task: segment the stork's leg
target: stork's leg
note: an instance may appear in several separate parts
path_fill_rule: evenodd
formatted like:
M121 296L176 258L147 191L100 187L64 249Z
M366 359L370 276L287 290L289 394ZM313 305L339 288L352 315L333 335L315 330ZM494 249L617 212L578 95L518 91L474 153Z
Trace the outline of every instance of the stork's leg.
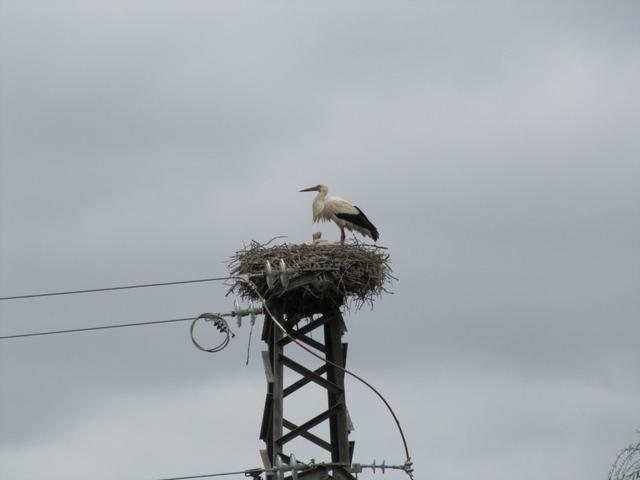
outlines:
M340 244L343 245L344 245L345 239L346 237L344 227L340 226L341 235L340 240Z

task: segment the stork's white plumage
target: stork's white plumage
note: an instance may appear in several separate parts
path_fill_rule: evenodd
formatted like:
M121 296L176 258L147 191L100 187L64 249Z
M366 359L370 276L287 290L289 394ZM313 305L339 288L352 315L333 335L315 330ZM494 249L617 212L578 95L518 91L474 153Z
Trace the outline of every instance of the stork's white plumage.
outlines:
M321 184L302 190L300 192L318 191L312 205L313 217L313 222L326 221L332 221L337 224L341 232L340 243L344 245L345 237L345 228L351 231L356 231L365 236L371 237L375 242L380 237L375 226L371 223L363 212L358 207L339 197L331 196L327 196L328 190L327 186Z

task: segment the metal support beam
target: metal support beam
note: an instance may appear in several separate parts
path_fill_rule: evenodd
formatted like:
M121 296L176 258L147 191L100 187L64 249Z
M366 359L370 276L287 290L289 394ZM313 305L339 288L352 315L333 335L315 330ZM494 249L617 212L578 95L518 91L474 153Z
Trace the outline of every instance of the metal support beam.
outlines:
M332 463L349 463L349 453L348 432L347 413L345 403L344 380L344 373L341 369L329 364L327 370L327 380L339 387L337 391L327 391L328 408L332 408L337 405L343 406L337 410L336 415L329 419L330 423L330 432L332 448ZM326 357L332 363L344 368L343 349L341 339L343 331L342 327L344 323L340 311L336 309L329 315L331 320L324 325Z
M323 314L322 316L312 321L303 327L302 327L297 330L290 332L291 336L296 339L300 336L305 335L328 322L331 319ZM292 342L291 338L287 337L280 340L282 347Z
M301 365L293 360L289 358L284 355L281 355L280 358L283 365L287 367L328 390L336 393L341 391L341 388L335 384Z
M282 437L283 433L283 365L281 361L282 353L283 349L279 342L282 338L283 334L281 330L274 325L271 328L270 351L270 357L274 381L270 384L272 388L271 415L271 425L269 443L270 449L269 453L272 465L277 465L277 456L282 453L282 446L276 441ZM275 315L278 322L284 324L281 304L275 303L269 306L271 311Z
M320 352L324 353L326 352L325 347L324 345L316 340L305 335L297 335L295 338L300 341L315 349L320 351Z
M331 444L322 439L315 435L309 432L303 432L299 435L326 450L330 452L331 450ZM290 430L294 430L301 428L299 426L283 418L283 423L285 427Z
M312 381L309 377L304 377L285 388L283 392L283 396L285 397L293 393L298 390ZM327 368L326 363L320 367L314 370L313 373L317 375L321 375L325 373Z
M296 437L316 426L326 420L336 415L339 409L340 405L335 405L314 417L276 440L276 442L282 445L292 440Z

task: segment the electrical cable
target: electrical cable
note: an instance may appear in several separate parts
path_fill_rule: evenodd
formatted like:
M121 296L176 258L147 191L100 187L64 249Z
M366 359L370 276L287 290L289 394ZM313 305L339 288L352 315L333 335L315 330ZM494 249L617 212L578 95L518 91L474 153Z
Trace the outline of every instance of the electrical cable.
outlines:
M255 323L251 323L251 325L249 335L247 348L246 361L245 365L249 365L250 351L252 334L254 329Z
M231 472L172 477L167 477L154 480L188 480L221 476L242 475L249 477L253 477L254 479L261 478L260 475L264 473L271 473L282 474L294 471L300 472L311 471L315 469L336 467L357 468L360 472L364 468L372 469L374 474L378 468L384 474L386 469L395 470L402 470L406 471L406 465L385 465L385 461L381 464L376 464L374 459L374 464L345 463L335 462L328 463L324 462L318 463L303 463L297 462L293 465L287 465L271 468L257 468Z
M357 468L359 472L364 468L372 469L374 474L378 468L383 474L386 469L406 470L404 465L385 465L384 462L379 465L374 463L370 465L366 464L352 463L338 463L340 462L328 463L325 462L317 463L302 463L298 462L294 465L288 465L272 468L256 468L237 471L183 476L165 477L153 480L190 480L223 476L243 475L246 477L252 477L254 480L262 478L259 476L264 473L282 473L295 471L300 472L310 471L320 468L342 467L353 468Z
M0 301L31 298L55 296L76 294L100 292L109 291L131 289L174 285L187 284L208 282L217 281L228 280L230 277L221 277L217 278L209 278L189 280L155 283L141 284L122 286L88 289L68 291L64 291L43 293L30 294L2 297L0 297Z
M186 480L203 478L207 478L220 476L241 475L246 475L248 471L243 470L243 471L206 474L188 476L172 477L168 477L156 480Z
M0 336L0 340L36 336L81 332L100 330L137 326L171 323L195 320L198 317L188 317L186 318L182 318L163 320L121 324L81 328L62 330L37 332L31 333L11 335L4 336Z
M348 374L362 383L375 393L382 401L392 416L399 431L402 441L406 456L407 474L412 478L411 459L406 438L398 418L391 406L381 393L375 387L358 375L316 353L290 334L278 320L277 320L268 307L266 300L260 293L254 283L247 279L242 277L234 276L229 279L240 281L246 284L260 297L263 302L264 308L266 312L274 323L291 340L306 351L322 361Z
M205 352L214 353L221 351L228 345L231 337L235 337L235 335L230 329L226 321L221 314L203 313L193 320L190 329L190 334L192 342L197 348ZM209 348L204 347L196 341L194 334L195 326L199 319L204 319L205 321L213 322L214 325L220 332L225 334L225 339L217 346Z

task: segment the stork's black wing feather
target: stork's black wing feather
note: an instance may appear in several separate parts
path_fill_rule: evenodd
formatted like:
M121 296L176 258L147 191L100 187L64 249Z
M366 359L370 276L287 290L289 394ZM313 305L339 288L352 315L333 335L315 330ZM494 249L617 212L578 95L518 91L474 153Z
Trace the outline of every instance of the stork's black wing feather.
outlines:
M345 220L354 224L369 231L374 241L377 241L379 237L379 234L376 227L372 224L363 212L356 206L355 207L360 213L356 214L336 213L336 216L341 219Z

